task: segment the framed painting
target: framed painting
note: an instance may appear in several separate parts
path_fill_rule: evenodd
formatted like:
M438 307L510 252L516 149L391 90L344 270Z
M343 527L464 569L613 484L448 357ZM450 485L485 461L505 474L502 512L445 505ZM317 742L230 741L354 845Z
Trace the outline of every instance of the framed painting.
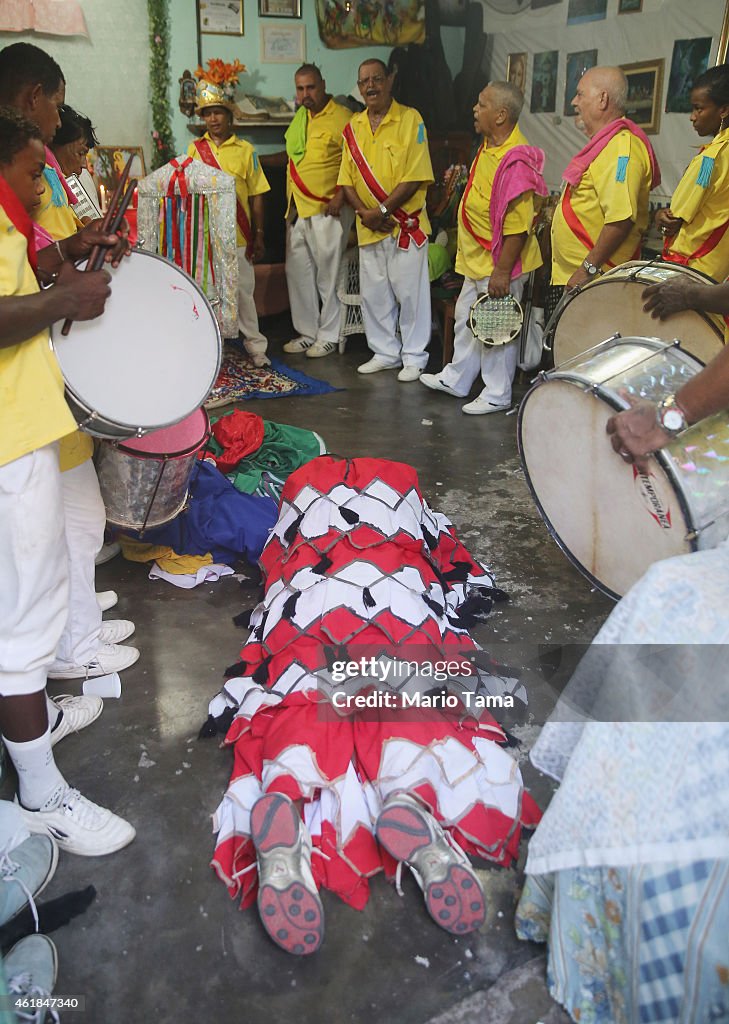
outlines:
M643 0L619 0L618 7L618 14L631 13L637 13L642 11Z
M532 113L544 113L555 112L556 106L557 77L559 51L545 51L534 55L531 91L531 100L530 109Z
M571 25L606 19L607 11L607 0L569 0L567 19L567 24Z
M201 33L209 34L242 36L244 32L243 11L243 0L197 0L197 8L199 29Z
M97 146L89 155L89 159L92 164L94 174L98 183L103 204L104 196L114 191L129 157L133 156L129 177L139 179L146 175L144 155L142 147L136 146L120 146Z
M575 112L572 103L579 82L583 74L588 70L597 65L597 49L581 51L567 54L565 95L564 100L564 116L574 116Z
M690 95L694 81L707 70L712 40L710 37L696 39L676 40L674 43L665 110L669 112L688 113L692 110Z
M657 134L659 130L662 101L662 91L665 60L661 59L640 62L621 66L628 80L628 94L626 116L632 120L648 134Z
M272 24L261 22L260 27L260 58L262 62L285 63L295 63L300 64L306 59L305 33L303 24L295 25Z
M296 18L301 18L301 0L258 0L258 9L259 17Z
M524 95L525 91L527 68L527 52L510 53L507 59L506 78L509 83L515 85Z

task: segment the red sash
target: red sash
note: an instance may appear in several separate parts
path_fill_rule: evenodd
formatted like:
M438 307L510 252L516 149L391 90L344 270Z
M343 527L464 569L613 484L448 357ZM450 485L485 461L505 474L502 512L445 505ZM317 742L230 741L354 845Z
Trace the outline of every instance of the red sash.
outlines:
M308 198L314 201L324 204L328 204L334 196L324 197L317 195L310 191L299 174L293 159L289 158L288 170L292 181L300 192Z
M700 259L709 254L720 242L729 227L729 220L724 224L713 230L701 245L691 254L687 256L670 251L670 241L666 239L662 256L664 260L684 266L686 266L692 261Z
M482 144L472 164L468 180L461 201L460 210L461 220L464 227L479 245L485 250L490 252L492 248L492 242L476 234L471 224L466 211L466 201L472 186L476 171L478 162L482 154L484 148Z
M343 135L351 155L367 187L374 198L381 204L386 200L387 194L377 180L359 147L350 123L343 130ZM398 237L398 248L408 250L411 239L417 248L422 247L427 241L427 237L420 227L419 214L422 209L410 214L399 208L389 213L401 227Z
M242 205L236 195L236 216L238 226L246 241L246 252L248 255L253 239L253 234L249 220ZM205 139L198 139L194 144L203 162L210 166L223 170L217 160L207 140Z
M28 260L34 272L37 273L37 259L33 225L32 221L17 195L4 178L0 175L0 203L14 227L26 238Z
M562 195L561 208L565 222L578 240L585 247L588 252L594 247L594 243L584 226L575 213L571 203L571 186L567 184ZM640 259L641 247L640 242L631 258L633 260ZM614 267L617 265L610 260L605 261L609 267Z

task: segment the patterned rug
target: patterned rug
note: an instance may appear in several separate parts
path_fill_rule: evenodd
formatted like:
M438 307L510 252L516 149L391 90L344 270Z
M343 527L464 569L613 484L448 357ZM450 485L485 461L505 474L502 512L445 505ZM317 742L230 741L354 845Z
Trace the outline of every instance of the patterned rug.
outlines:
M273 358L271 367L255 368L246 355L237 352L226 345L219 374L204 408L209 410L232 402L254 398L265 399L283 397L317 395L339 390L328 383L310 377Z

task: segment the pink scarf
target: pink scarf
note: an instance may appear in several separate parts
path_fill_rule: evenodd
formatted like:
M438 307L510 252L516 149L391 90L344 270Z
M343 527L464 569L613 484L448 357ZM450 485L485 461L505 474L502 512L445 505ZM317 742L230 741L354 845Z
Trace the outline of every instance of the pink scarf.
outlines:
M508 205L513 200L527 191L532 191L539 196L546 196L548 191L542 175L545 159L544 151L539 148L521 144L514 147L507 152L499 163L493 181L489 211L492 229L492 258L496 265L503 247L503 227ZM512 270L512 278L522 274L520 257Z
M660 169L653 148L644 131L630 119L624 118L618 118L601 128L576 155L569 163L563 175L563 179L573 187L579 184L584 173L592 162L606 146L616 134L623 130L627 129L645 145L650 160L652 176L651 189L655 188L660 184L661 178Z

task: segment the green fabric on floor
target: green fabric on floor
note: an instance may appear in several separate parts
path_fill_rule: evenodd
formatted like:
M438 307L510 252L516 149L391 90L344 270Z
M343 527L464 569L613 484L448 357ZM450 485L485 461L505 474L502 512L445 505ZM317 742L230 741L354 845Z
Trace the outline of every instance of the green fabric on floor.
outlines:
M296 469L323 453L319 436L309 430L264 420L264 438L260 448L240 461L234 472L228 473L227 477L240 492L251 494L260 493L269 494L262 480L264 474L282 482ZM214 454L219 455L223 450L212 435L208 447Z

